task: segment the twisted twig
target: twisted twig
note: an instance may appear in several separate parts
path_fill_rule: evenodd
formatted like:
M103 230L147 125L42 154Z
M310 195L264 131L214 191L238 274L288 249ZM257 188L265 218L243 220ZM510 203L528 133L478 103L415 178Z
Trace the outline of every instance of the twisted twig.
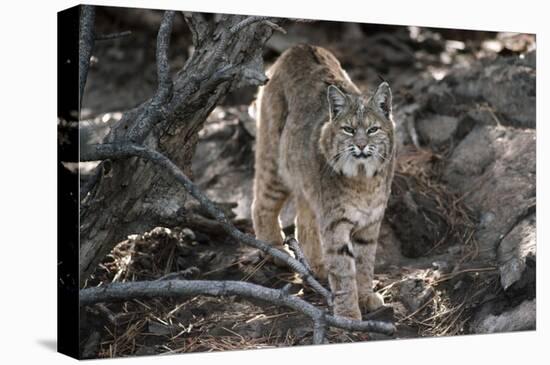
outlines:
M157 37L156 58L158 83L157 90L153 98L150 100L149 105L141 114L129 131L127 137L130 140L134 142L142 142L149 133L153 127L162 117L162 107L171 96L173 83L170 74L170 69L168 59L168 51L170 42L170 38L175 12L173 11L165 11L158 33Z
M312 271L310 266L305 255L302 250L300 245L296 239L291 235L290 235L285 238L285 242L294 253L297 260L311 273Z
M394 325L386 322L370 320L364 321L353 320L338 316L326 315L324 310L316 307L304 300L281 289L273 289L251 283L239 281L171 280L164 281L150 281L119 283L113 283L98 287L90 288L81 290L79 296L81 305L86 305L109 301L123 301L138 298L177 298L195 295L209 295L213 296L238 295L288 307L300 312L309 317L314 323L314 329L313 342L317 344L324 343L326 330L328 326L354 331L373 332L391 335L396 331Z
M171 160L164 155L151 149L141 146L129 144L101 144L85 150L85 153L81 153L81 161L91 161L109 159L117 159L137 156L148 160L162 167L174 177L201 205L204 210L220 223L225 232L238 241L258 249L284 262L294 271L301 275L304 279L313 289L324 297L328 305L332 307L332 294L317 281L303 264L289 255L273 247L268 243L257 239L250 235L242 232L232 225L223 212L194 184L189 179Z
M90 63L90 60L95 40L94 28L95 16L95 7L88 5L82 5L80 14L79 37L79 106L82 105L82 100Z

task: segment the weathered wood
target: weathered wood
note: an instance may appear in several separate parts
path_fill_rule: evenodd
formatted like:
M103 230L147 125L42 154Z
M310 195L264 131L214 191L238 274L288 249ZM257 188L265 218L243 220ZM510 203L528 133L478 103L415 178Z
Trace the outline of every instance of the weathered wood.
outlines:
M95 40L94 24L95 20L95 7L88 5L82 5L80 9L79 47L79 105L82 105L82 99L89 69L90 61Z
M313 341L316 345L324 343L327 326L346 329L345 330L381 333L387 335L392 335L395 331L395 327L392 323L373 320L360 321L326 314L323 309L318 308L297 296L291 295L284 289L273 289L251 283L239 281L171 280L148 281L121 283L112 283L104 286L85 289L81 290L79 296L81 305L87 305L100 302L119 301L126 301L137 298L147 299L162 298L178 298L196 295L224 296L231 295L238 295L242 297L255 299L277 305L289 307L307 316L312 320L314 332Z
M161 168L179 183L193 197L198 201L203 209L218 222L225 233L242 243L256 248L286 264L291 269L302 276L302 277L313 289L324 297L328 305L332 306L333 301L332 294L317 281L312 275L308 264L301 262L284 252L274 247L267 242L256 239L254 236L239 231L228 219L223 211L219 208L194 184L189 179L170 159L157 151L141 146L125 143L116 143L114 144L101 144L89 149L87 153L81 155L82 161L113 159L113 160L130 158L135 156L151 162ZM294 239L294 248L301 253L298 243Z
M200 30L210 34L201 34L201 44L190 57L183 69L178 72L159 104L155 102L156 96L124 115L105 138L104 142L114 143L130 139L130 130L132 139L162 152L186 174L190 175L191 160L198 138L197 134L209 114L224 96L233 88L248 84L258 85L267 80L263 74L262 48L273 32L273 27L262 18L227 15L208 27L201 26ZM143 232L155 227L160 222L173 219L185 208L188 193L166 176L166 172L139 158L130 158L102 164L102 172L96 184L82 200L81 209L80 281L82 285L100 261L116 244L130 234ZM165 45L167 27L165 23L159 31L157 46ZM156 95L163 91L163 81L159 79L159 90ZM80 153L86 153L89 146L83 145ZM142 123L136 128L136 121L147 121Z

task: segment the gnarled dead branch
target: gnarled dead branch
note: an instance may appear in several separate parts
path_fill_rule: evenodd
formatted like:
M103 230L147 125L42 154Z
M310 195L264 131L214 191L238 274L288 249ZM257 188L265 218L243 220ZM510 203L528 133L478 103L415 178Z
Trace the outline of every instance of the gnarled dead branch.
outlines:
M322 309L316 307L299 297L291 295L284 289L273 289L251 283L238 281L167 280L163 281L150 281L119 283L114 283L99 287L90 288L81 290L79 295L81 305L87 305L100 302L115 301L126 301L137 298L151 299L156 298L179 298L187 296L200 295L222 296L227 295L234 295L261 300L266 302L291 308L311 318L314 332L313 339L313 344L321 344L325 342L325 335L327 326L346 329L345 330L381 333L387 335L392 335L395 331L394 325L386 322L370 320L365 321L351 320L343 317L329 315Z
M90 64L90 60L95 40L94 26L95 18L95 10L94 6L84 5L81 8L79 34L79 105L81 105Z
M317 292L323 296L330 307L332 304L332 294L317 281L312 275L308 265L275 248L268 243L257 239L250 235L242 232L232 225L223 212L194 184L189 179L172 161L162 154L146 147L129 144L100 144L81 155L81 161L113 159L112 160L134 157L139 157L148 160L161 167L178 181L201 205L204 210L218 221L225 232L238 241L258 249L286 263L289 268L301 275L304 280ZM298 247L298 242L294 239L293 247ZM300 258L305 262L305 256Z
M163 108L171 96L173 85L170 74L170 69L168 61L168 52L175 11L165 11L157 36L156 59L158 84L156 93L149 102L145 110L131 127L126 138L134 142L141 143L151 130L156 123L162 118Z
M236 87L247 85L260 85L268 80L263 73L262 48L274 29L278 29L275 18L253 17L225 15L215 22L201 14L187 15L185 19L192 32L195 48L182 69L170 76L167 57L174 12L166 11L163 16L158 32L156 49L158 87L152 98L124 114L121 120L110 128L110 132L103 138L102 143L119 144L128 142L150 147L163 152L180 170L188 174L199 131L207 117L223 96ZM81 209L80 281L83 285L100 260L120 241L129 235L153 228L162 222L173 220L181 210L185 210L188 197L186 191L163 178L166 173L153 168L143 160L135 159L114 160L114 162L100 165L97 180L82 197ZM93 152L93 146L81 141L81 155ZM81 22L81 27L87 28L87 33L93 34L93 21ZM146 196L148 201L140 200Z

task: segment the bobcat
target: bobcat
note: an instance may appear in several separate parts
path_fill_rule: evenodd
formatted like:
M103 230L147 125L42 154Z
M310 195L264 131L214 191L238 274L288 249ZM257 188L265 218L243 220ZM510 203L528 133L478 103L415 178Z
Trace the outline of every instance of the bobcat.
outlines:
M315 273L322 278L327 278L334 297L334 314L354 319L361 319L361 310L372 311L384 305L383 298L373 291L374 262L380 226L389 196L394 167L395 156L391 90L386 82L382 82L370 98L366 98L352 82L333 55L323 48L307 45L297 45L285 51L268 72L269 81L260 91L257 99L258 125L255 163L254 200L252 204L253 224L257 237L282 248L283 238L278 219L279 212L290 195L295 199L297 213L296 220L297 238Z

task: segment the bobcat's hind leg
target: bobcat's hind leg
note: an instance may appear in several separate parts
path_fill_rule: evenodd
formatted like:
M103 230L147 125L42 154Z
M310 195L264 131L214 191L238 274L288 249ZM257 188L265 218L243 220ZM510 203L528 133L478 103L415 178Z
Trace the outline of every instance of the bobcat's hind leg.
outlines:
M279 219L279 214L285 202L288 198L290 194L289 192L280 181L280 179L267 171L257 171L254 183L254 199L252 205L252 217L255 233L257 238L268 242L281 250L283 247L283 237Z
M296 236L299 243L313 271L318 278L324 280L328 277L324 263L321 243L319 235L319 229L317 219L314 213L309 206L308 202L302 197L296 197Z

